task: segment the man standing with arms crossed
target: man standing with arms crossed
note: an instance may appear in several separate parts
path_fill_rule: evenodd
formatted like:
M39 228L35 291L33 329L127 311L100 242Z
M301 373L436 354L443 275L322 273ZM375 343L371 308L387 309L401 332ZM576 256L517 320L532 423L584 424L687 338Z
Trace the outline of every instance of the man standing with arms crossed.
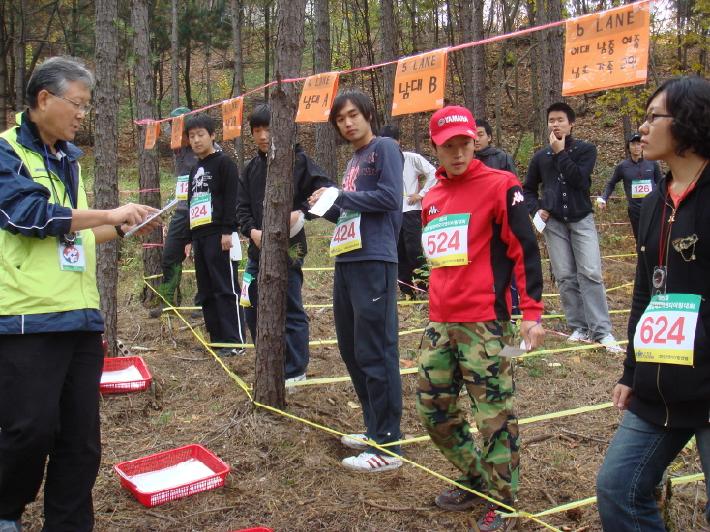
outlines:
M559 288L561 301L568 325L573 330L567 341L573 342L588 341L600 342L611 353L623 353L613 336L603 280L598 238L590 198L591 176L596 161L597 151L594 145L570 136L575 120L575 111L567 103L557 102L548 107L549 145L536 152L531 160L523 189L528 210L539 226L541 220L553 272ZM542 183L542 197L537 196Z
M360 91L351 90L339 94L334 100L329 119L342 138L351 143L354 153L346 168L342 190L325 217L337 222L331 245L331 254L336 256L334 280L334 316L339 349L362 407L366 433L342 437L343 445L362 451L358 456L344 458L343 465L349 469L365 472L375 472L396 469L402 465L402 460L367 446L368 439L380 445L399 440L402 409L401 384L399 369L397 297L397 240L402 220L401 205L403 194L403 157L397 144L393 139L377 137L373 134L374 107L369 97ZM313 205L327 189L319 188L308 201ZM390 451L399 455L399 446L391 446Z

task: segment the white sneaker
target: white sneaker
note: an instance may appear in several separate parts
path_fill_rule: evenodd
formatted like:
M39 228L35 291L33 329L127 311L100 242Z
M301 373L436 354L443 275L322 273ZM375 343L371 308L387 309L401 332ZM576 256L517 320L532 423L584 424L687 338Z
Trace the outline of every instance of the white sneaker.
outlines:
M589 333L587 330L577 329L567 338L567 342L585 342L590 340Z
M616 354L620 354L625 352L624 348L619 345L613 334L610 333L604 337L597 342L604 345L608 353Z
M387 455L381 455L368 452L364 452L356 456L346 458L342 460L342 464L349 469L362 472L377 472L393 470L401 467L403 462L398 458Z
M363 450L367 449L368 445L367 441L368 439L365 434L349 434L341 437L341 443L345 446L352 449L359 450Z
M285 379L285 385L286 387L291 386L296 382L305 381L307 377L305 373L304 374L298 375L297 376Z

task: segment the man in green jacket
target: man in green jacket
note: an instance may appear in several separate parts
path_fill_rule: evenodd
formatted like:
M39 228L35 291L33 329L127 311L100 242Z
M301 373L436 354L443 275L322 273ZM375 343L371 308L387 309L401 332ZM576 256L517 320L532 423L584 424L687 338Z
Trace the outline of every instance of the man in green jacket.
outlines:
M129 204L110 210L89 210L78 158L82 152L71 143L89 109L94 77L77 59L56 56L43 62L33 73L26 90L28 109L17 116L16 124L0 135L0 532L21 531L21 517L26 505L34 500L47 470L44 491L44 531L87 531L93 528L92 490L100 463L99 384L103 365L102 342L103 322L96 283L95 245L121 236L156 210L148 206ZM141 232L152 230L159 222L147 223Z

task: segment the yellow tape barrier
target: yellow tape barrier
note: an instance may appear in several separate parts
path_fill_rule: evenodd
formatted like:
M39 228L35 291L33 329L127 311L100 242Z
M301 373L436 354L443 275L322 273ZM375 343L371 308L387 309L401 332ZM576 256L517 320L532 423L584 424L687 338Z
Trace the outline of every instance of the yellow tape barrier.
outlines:
M256 406L310 426L322 431L341 437L345 436L346 434L274 407L263 404L255 400L251 392L251 388L237 375L226 366L205 341L194 329L190 323L176 310L175 314L187 325L189 329L198 340L218 362L230 378L232 378L245 393L252 404ZM561 532L559 529L526 512L518 511L514 508L483 493L476 491L432 470L425 466L397 454L371 441L370 446L385 454L399 458L404 462L416 467L445 482L470 492L511 512L511 514L531 520L548 529L557 532ZM144 279L145 285L167 304L167 300Z

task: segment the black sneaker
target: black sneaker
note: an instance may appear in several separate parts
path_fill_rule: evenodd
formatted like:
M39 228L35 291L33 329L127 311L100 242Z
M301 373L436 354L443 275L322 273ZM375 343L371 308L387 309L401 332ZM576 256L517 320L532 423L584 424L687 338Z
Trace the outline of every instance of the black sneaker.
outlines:
M476 505L485 503L485 500L471 492L455 486L452 486L443 490L435 499L436 506L445 510L452 511L464 511L469 509Z
M518 522L518 518L505 518L498 512L505 511L504 509L493 503L488 503L484 515L477 522L477 527L480 532L508 532L516 529Z

